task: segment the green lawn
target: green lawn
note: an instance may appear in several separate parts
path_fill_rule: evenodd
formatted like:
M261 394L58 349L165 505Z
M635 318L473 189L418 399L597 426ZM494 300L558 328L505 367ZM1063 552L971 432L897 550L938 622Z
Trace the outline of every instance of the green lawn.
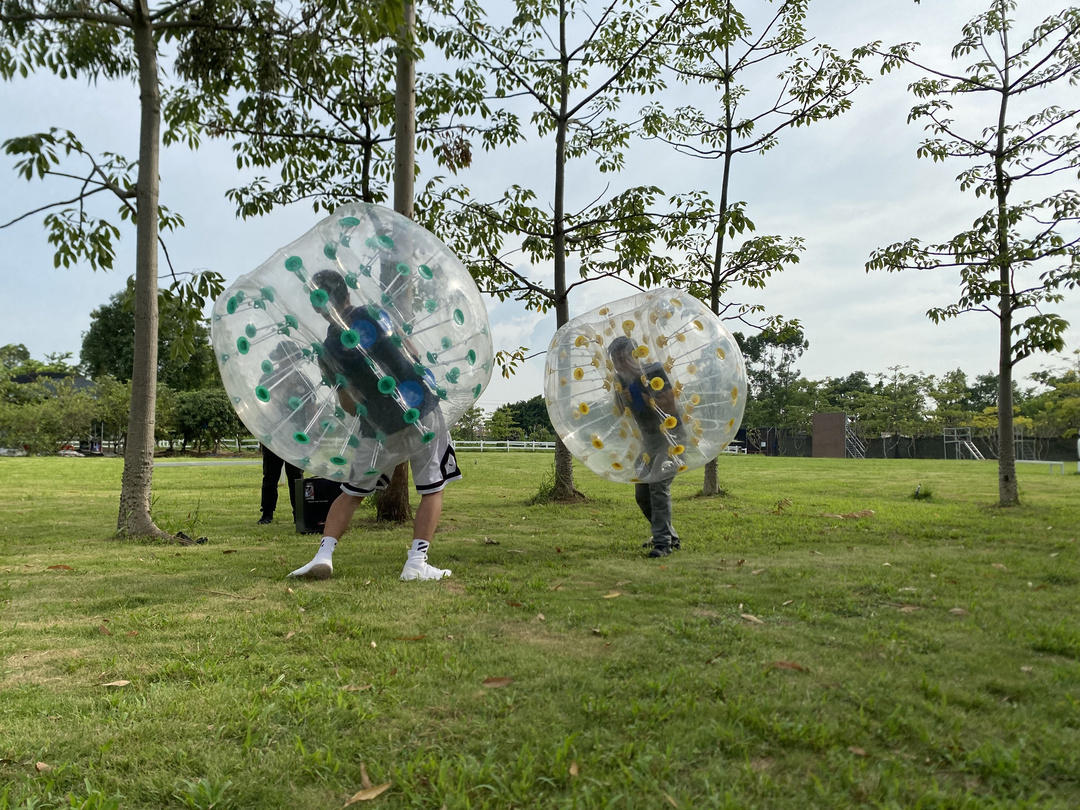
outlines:
M390 787L358 808L1077 808L1080 802L1080 476L1025 465L1020 471L1022 507L996 509L996 468L992 462L722 458L723 498L700 498L701 471L679 476L673 491L683 549L667 559L646 559L640 545L649 535L628 488L577 472L588 502L573 506L527 505L550 472L551 455L483 453L460 456L466 478L450 487L431 562L455 573L439 583L399 582L410 527L379 527L365 508L335 555L335 578L324 582L288 582L284 574L311 558L316 540L292 532L283 488L277 524L257 527L259 466L161 466L154 472L155 516L162 528L210 538L207 544L183 548L112 540L122 462L109 459L0 459L0 808L340 808L367 785Z

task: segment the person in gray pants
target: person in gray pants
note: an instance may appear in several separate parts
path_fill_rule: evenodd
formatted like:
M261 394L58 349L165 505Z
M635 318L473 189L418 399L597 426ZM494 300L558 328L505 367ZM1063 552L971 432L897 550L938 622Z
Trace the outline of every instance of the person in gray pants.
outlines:
M629 337L618 337L607 348L615 370L615 397L619 407L629 411L639 429L644 449L636 464L639 478L651 477L659 473L662 477L649 483L636 483L635 488L635 501L650 524L651 538L643 545L650 548L648 557L665 557L681 547L681 540L672 523L671 484L678 466L670 451L682 443L682 422L670 380L661 363L643 364L634 354L635 345Z

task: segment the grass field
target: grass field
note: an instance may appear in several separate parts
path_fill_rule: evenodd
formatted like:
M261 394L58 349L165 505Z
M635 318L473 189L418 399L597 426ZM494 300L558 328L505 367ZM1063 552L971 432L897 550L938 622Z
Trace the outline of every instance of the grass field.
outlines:
M1020 469L1022 507L996 508L996 467L990 462L837 460L724 457L719 471L727 496L700 498L700 471L676 479L675 513L684 548L668 559L648 560L640 546L649 534L628 487L606 483L580 469L577 483L589 500L574 506L527 505L550 471L550 454L462 454L465 479L451 486L430 559L455 575L437 584L397 581L411 530L373 525L373 512L364 508L335 555L335 578L322 582L287 582L283 575L310 558L316 542L291 530L284 490L276 524L257 527L259 466L170 466L154 471L155 516L162 528L210 538L206 544L183 548L112 540L122 462L109 459L0 459L0 808L340 808L344 806L394 808L1080 808L1080 475Z

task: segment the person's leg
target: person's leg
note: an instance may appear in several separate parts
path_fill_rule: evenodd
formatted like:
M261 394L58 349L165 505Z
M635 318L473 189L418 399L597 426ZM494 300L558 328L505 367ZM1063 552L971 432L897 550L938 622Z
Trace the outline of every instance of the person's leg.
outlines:
M650 511L650 523L652 534L652 549L649 553L649 557L661 557L670 554L674 545L674 541L677 536L672 525L672 511L670 489L673 478L669 478L654 482L648 484Z
M284 465L294 523L295 523L297 511L296 505L297 491L296 482L302 480L304 471L300 468L286 462Z
M275 510L278 498L278 484L282 467L284 462L264 445L261 445L262 457L261 512L259 523L270 523Z
M327 579L333 574L332 556L338 541L347 529L357 508L363 500L363 496L355 495L342 492L331 504L324 527L324 534L314 558L307 564L289 573L288 577L302 577L318 579Z
M401 580L432 580L450 576L452 572L448 569L439 569L427 563L427 554L441 515L443 503L443 490L447 482L462 477L457 465L455 450L448 433L442 425L440 414L436 410L431 416L437 422L435 438L409 460L415 487L422 497L414 521L414 538L401 574Z

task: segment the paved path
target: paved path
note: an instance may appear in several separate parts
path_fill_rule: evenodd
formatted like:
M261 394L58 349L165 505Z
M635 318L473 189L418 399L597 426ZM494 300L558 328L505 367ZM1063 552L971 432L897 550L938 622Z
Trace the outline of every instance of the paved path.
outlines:
M219 466L242 465L256 465L261 464L261 460L257 459L249 460L220 460L206 459L208 460L186 461L155 461L154 466L159 467L192 466Z

